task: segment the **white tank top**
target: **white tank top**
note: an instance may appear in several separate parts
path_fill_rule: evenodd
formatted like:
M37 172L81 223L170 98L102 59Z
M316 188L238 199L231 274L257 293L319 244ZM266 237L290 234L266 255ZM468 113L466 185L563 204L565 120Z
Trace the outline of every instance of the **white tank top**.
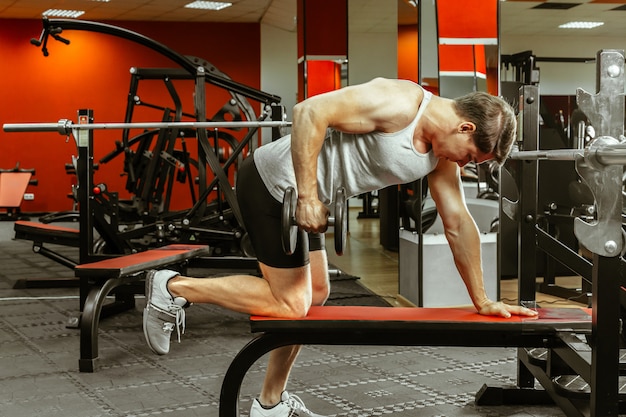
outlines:
M363 134L344 133L329 128L318 158L318 170L317 174L319 199L326 205L331 205L337 187L345 187L347 198L393 185L409 183L428 175L436 166L438 161L431 150L425 154L419 152L414 148L413 141L415 127L432 97L432 93L424 90L424 97L416 116L410 124L401 130L393 133L374 132ZM291 134L258 148L254 155L256 166L263 181L274 198L282 202L285 189L290 186L297 188L291 153Z

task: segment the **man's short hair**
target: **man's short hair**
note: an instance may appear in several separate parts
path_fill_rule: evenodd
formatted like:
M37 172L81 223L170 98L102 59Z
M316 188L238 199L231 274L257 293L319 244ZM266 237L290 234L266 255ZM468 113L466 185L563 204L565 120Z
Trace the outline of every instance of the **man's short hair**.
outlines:
M459 116L472 122L477 126L473 136L477 149L486 154L493 153L495 161L500 164L504 163L511 149L516 136L517 122L515 113L511 105L503 99L484 92L473 92L453 100Z

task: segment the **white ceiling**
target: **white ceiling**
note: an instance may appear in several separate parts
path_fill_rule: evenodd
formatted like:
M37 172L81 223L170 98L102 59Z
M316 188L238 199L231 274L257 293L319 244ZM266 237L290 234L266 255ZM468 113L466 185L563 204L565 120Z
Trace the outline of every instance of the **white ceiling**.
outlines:
M206 11L183 8L190 0L111 0L107 2L91 0L0 0L0 18L18 18L39 19L43 11L50 8L79 9L87 12L79 18L86 20L135 20L158 21L223 22L260 22L289 31L296 31L296 0L230 0L234 6L218 11ZM541 1L510 0L501 2L501 36L516 35L626 37L626 10L612 11L615 7L624 6L625 2L613 0L545 0ZM376 12L387 0L358 0L360 20L364 19L368 22L362 26L376 30L378 19L388 14ZM573 20L605 21L603 26L589 30L558 29L558 25ZM532 8L546 3L559 6L565 3L580 4L567 10L541 10ZM400 13L398 18L400 23L413 16L404 16L405 12L412 14L411 7L405 4L407 0L398 0Z

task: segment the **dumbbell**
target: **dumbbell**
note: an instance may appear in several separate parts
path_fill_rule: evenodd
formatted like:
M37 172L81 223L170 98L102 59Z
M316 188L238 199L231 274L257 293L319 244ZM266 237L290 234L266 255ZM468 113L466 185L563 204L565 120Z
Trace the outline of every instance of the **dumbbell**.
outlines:
M294 252L296 245L298 230L299 228L296 222L295 214L297 202L296 190L292 187L288 187L285 192L283 201L281 222L282 232L282 240L283 248L286 254L290 255ZM347 222L348 216L346 210L346 190L342 187L337 189L335 198L334 209L334 217L328 217L328 226L334 226L334 231L335 251L338 255L342 255L346 243L347 235Z

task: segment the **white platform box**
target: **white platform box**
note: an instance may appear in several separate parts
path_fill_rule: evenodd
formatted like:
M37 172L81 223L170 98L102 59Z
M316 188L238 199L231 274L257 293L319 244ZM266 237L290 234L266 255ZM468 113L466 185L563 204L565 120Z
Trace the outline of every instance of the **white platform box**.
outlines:
M419 307L446 307L468 305L472 304L464 284L456 268L449 245L444 235L440 219L423 236L424 241L423 250L424 267L423 272L423 282L419 282L419 268L418 251L419 237L416 232L401 229L399 237L399 294ZM481 232L480 236L482 257L483 273L487 295L494 300L499 300L499 288L497 274L497 232L490 232L491 223L498 215L498 205L496 201L481 199L468 199L467 204Z

